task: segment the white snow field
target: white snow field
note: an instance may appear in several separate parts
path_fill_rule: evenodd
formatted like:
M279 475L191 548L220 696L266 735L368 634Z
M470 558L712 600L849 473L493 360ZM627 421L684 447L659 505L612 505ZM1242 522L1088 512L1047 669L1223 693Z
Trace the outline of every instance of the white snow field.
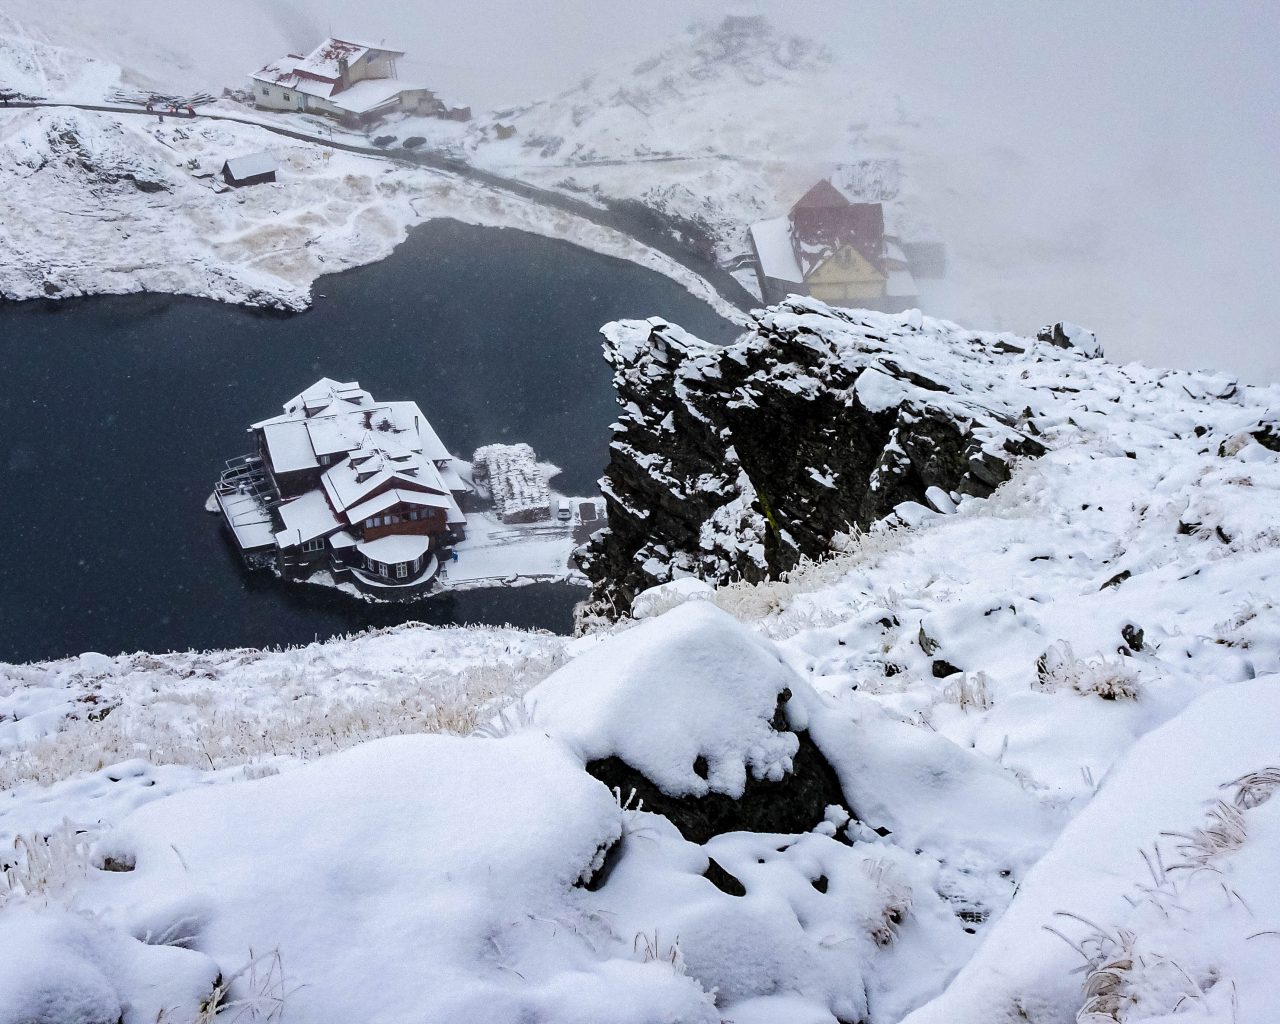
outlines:
M295 650L82 657L0 669L0 1023L204 1021L212 1018L326 1022L512 1021L941 1024L1240 1024L1278 1020L1280 785L1280 388L1245 387L1223 376L1122 366L1026 338L978 334L933 319L812 308L803 322L841 345L870 329L884 358L1015 410L1049 448L986 500L934 494L781 581L719 589L681 579L641 596L635 618L583 637L410 626ZM611 755L640 768L667 793L739 795L792 769L804 734L828 759L845 797L802 835L722 833L700 845L582 768Z

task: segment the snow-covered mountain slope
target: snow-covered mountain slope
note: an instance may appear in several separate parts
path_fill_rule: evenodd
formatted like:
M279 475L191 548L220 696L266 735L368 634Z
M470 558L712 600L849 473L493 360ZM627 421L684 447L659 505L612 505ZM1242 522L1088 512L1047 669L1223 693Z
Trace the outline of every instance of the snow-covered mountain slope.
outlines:
M848 66L812 39L796 36L760 17L731 17L712 24L696 23L670 47L621 65L602 68L562 94L524 108L486 115L473 129L466 145L469 157L484 166L511 171L544 184L638 202L701 226L715 243L720 259L747 253L746 226L757 220L781 214L818 180L840 166L862 164L888 174L890 189L866 197L887 200L887 229L916 241L933 237L927 206L902 173L903 138L919 129L898 109L894 97L859 87ZM495 123L516 128L513 137L498 141Z
M686 577L639 595L633 617L574 641L499 631L404 629L294 651L102 658L0 668L0 830L17 840L0 894L0 1022L191 1020L210 995L246 1010L306 1023L353 1017L387 1020L778 1021L950 1024L1271 1020L1280 1004L1274 972L1276 816L1280 573L1280 389L1245 388L1219 376L1122 367L1030 339L976 335L936 321L854 315L815 308L772 311L830 347L858 346L898 365L877 393L907 405L926 379L991 410L1026 397L1044 454L1011 462L1009 479L987 497L930 494L934 509L911 503L780 580L715 588ZM797 812L806 818L779 831L743 830ZM330 756L366 738L411 731L430 735L381 740ZM506 711L465 740L474 723L506 702Z

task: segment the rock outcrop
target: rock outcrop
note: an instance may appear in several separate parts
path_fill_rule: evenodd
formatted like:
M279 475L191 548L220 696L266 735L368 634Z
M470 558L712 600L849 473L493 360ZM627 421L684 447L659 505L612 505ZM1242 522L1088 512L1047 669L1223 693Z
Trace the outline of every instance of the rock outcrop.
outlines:
M610 523L581 556L583 567L595 584L593 611L611 615L625 612L636 592L687 574L720 584L736 579L757 581L784 573L804 558L827 554L834 536L855 526L865 528L907 500L947 505L966 495L986 496L1008 477L1013 459L1042 454L1029 406L1036 389L1016 376L1037 359L1081 359L1037 340L967 331L911 312L899 315L833 309L813 299L794 298L757 314L748 334L729 347L715 347L660 319L618 322L605 327L605 353L623 411L614 427L610 463L602 483Z

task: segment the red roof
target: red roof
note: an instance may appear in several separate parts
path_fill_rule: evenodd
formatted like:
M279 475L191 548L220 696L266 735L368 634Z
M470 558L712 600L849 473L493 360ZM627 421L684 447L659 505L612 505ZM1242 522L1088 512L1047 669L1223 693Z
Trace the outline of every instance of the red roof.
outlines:
M825 178L812 187L793 207L790 214L792 242L798 264L806 276L835 252L847 245L855 248L883 273L884 227L883 206L879 203L852 203Z

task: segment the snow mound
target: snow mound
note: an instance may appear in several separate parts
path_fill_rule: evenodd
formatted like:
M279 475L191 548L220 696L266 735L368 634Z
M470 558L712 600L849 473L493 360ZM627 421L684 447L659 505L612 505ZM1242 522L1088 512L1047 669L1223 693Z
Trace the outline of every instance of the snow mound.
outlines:
M13 1024L137 1024L162 1020L195 1020L201 1003L213 994L218 971L210 959L169 945L147 945L122 932L69 912L17 907L0 915L0 1023Z
M692 1021L704 999L698 987L659 964L599 964L590 936L600 925L585 918L577 883L598 867L602 851L620 836L621 812L606 788L585 774L564 747L541 736L524 735L490 742L437 736L396 738L370 743L285 775L236 786L199 789L150 804L130 817L99 847L96 858L133 866L131 871L99 872L82 893L82 903L135 934L182 930L194 957L210 955L227 976L252 957L277 951L287 980L288 1019L295 1022L347 1020L646 1020L682 1009ZM564 1013L567 994L573 993L573 1012Z
M708 603L695 600L615 637L556 672L524 698L539 727L567 743L586 762L617 756L672 796L724 794L741 797L749 776L777 781L790 771L799 742L794 733L776 730L772 724L782 693L802 684L766 639L757 636Z
M638 594L632 603L631 616L636 619L654 618L679 605L691 601L712 599L715 590L708 584L694 577L683 577L651 588Z
M1075 818L1023 882L1016 900L944 995L909 1016L904 1024L1013 1019L1019 1011L1031 1024L1072 1024L1076 1021L1172 1021L1178 1007L1195 1019L1264 1021L1280 1016L1280 992L1274 982L1275 937L1280 926L1280 895L1274 883L1275 843L1280 837L1280 803L1268 799L1280 784L1274 728L1280 717L1280 678L1273 676L1220 688L1196 700L1175 718L1138 741L1106 779L1093 801ZM1257 773L1254 785L1230 784ZM1207 809L1207 831L1197 831ZM1089 973L1081 980L1082 954Z

